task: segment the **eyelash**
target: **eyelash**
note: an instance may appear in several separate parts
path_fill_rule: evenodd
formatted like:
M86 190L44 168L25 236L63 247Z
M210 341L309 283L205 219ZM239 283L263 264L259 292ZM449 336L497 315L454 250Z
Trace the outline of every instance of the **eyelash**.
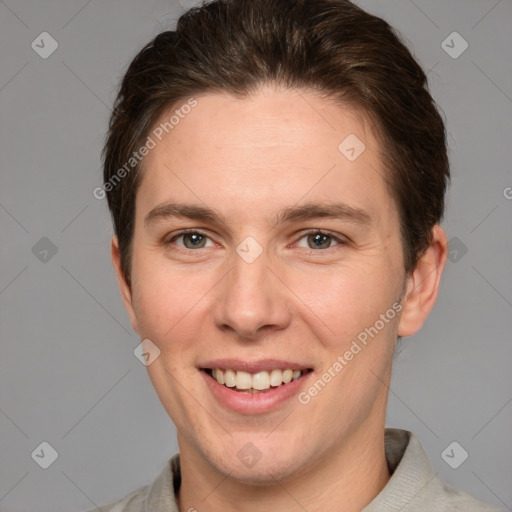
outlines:
M349 244L348 239L343 237L337 236L329 231L325 231L320 229L312 229L302 233L301 235L294 244L294 245L304 238L310 235L314 235L318 234L323 235L330 237L332 241L336 242L336 244L326 249L320 249L302 248L308 255L312 254L319 255L320 253L328 251L330 249L332 249L338 245L341 246L345 246Z
M329 249L331 249L337 245L345 246L349 243L347 239L339 237L330 232L319 229L313 229L301 233L301 235L294 244L294 245L304 238L310 235L320 234L323 235L328 236L333 240L337 244L326 249L305 249L307 254L326 252ZM164 241L164 246L169 246L175 242L180 237L187 234L199 234L213 241L207 234L200 230L194 229L189 229L187 230L183 230L175 234L168 240ZM201 250L206 248L191 249L184 247L176 246L176 250L189 255L200 252Z

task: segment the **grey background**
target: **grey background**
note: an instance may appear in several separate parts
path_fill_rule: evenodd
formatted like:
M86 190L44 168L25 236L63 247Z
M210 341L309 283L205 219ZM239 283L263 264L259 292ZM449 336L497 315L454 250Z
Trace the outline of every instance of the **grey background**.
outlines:
M110 221L105 202L94 198L91 191L101 183L99 155L117 82L136 52L160 31L171 28L184 7L175 1L8 1L0 2L0 149L2 185L0 189L1 253L0 292L1 357L0 362L0 510L4 512L53 512L86 510L123 496L154 479L177 448L174 427L159 402L143 366L132 354L139 341L131 328L119 296L109 258ZM446 269L438 303L422 331L402 344L396 360L389 401L388 425L413 430L419 437L436 471L451 483L507 510L512 510L512 385L510 332L512 312L511 260L512 176L509 159L512 142L512 2L508 0L366 0L359 4L395 25L429 74L432 93L446 115L453 177L444 225L455 249ZM450 468L440 454L453 440L469 452L469 458L457 469ZM42 31L48 31L60 46L51 56L43 60L30 46ZM43 440L59 452L56 462L43 470L30 456ZM455 30L470 44L467 50L455 60L440 45ZM41 253L49 243L43 237L50 239L58 252Z

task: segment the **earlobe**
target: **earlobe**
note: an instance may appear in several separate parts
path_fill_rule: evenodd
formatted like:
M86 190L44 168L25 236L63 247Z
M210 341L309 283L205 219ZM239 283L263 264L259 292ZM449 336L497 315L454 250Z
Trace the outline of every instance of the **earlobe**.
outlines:
M441 277L448 257L448 244L446 234L440 226L436 225L432 230L432 240L424 253L419 259L414 270L407 279L406 291L403 301L403 308L398 329L398 335L404 337L412 335L419 331L433 307L437 298Z
M123 302L131 321L132 327L138 333L138 326L133 304L131 287L128 283L122 269L121 262L121 258L117 236L113 235L111 242L111 257L119 288Z

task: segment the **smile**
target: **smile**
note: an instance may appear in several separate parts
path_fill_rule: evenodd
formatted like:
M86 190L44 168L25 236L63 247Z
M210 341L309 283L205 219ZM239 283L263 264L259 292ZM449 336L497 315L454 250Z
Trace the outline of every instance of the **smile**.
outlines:
M213 368L207 368L203 370L221 385L243 393L260 393L286 385L301 378L302 376L311 371L310 369L294 370L289 368L284 370L277 368L265 371L259 371L255 373L250 373L246 371L237 371L229 369Z

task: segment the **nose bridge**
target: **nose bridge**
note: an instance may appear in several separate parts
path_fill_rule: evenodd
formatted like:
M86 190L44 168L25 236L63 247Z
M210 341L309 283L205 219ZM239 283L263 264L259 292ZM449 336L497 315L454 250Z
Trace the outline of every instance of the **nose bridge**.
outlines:
M256 338L263 327L276 329L285 327L290 320L290 314L284 286L276 277L262 248L258 250L253 241L247 239L237 247L237 252L234 256L232 269L226 277L215 310L215 322L219 328L232 330L244 338Z

